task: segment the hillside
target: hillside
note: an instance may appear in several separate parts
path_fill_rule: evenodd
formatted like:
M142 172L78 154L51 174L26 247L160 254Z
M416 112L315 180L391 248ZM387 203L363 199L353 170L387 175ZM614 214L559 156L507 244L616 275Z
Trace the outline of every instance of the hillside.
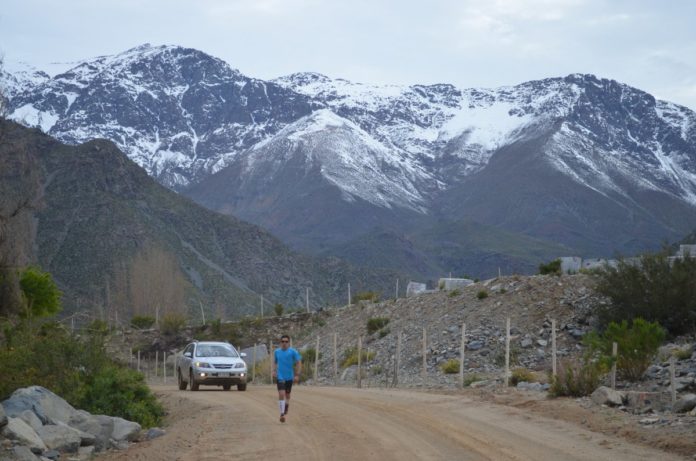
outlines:
M260 296L265 295L267 310L277 301L289 308L304 307L306 290L310 288L310 307L314 309L344 300L348 282L357 291L366 289L391 290L397 274L359 269L337 260L306 257L291 251L278 240L258 227L235 218L218 214L201 207L158 184L108 141L98 140L76 146L65 145L41 133L7 121L0 121L5 156L13 153L12 146L20 146L36 158L44 197L44 205L35 215L38 224L35 243L37 260L44 269L51 272L64 293L66 312L96 309L99 315L110 320L127 318L132 312L125 306L132 306L136 297L154 315L154 309L171 310L173 304L181 304L186 311L199 318L201 308L211 317L229 318L260 310ZM31 163L24 163L23 168L33 168Z

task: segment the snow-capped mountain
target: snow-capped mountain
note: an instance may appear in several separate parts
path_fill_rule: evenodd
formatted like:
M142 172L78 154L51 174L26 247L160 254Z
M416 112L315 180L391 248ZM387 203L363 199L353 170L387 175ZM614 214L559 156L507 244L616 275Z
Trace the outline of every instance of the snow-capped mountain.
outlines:
M642 91L611 80L578 74L492 89L459 89L452 85L367 85L310 73L297 73L270 81L248 78L222 61L195 50L171 46L141 46L117 55L87 60L58 75L5 73L0 80L10 100L11 118L40 128L65 142L76 143L96 137L109 138L156 179L210 207L261 224L293 244L316 251L351 241L378 226L406 233L439 223L467 219L568 245L587 253L633 252L685 235L696 226L696 114L687 108L659 100Z

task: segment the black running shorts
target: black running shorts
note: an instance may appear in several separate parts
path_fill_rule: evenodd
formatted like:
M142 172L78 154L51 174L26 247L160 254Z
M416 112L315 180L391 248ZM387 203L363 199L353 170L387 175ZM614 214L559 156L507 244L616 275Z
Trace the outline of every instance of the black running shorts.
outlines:
M286 393L290 393L293 384L293 380L279 381L281 380L277 381L277 388L279 391L283 391L283 389Z

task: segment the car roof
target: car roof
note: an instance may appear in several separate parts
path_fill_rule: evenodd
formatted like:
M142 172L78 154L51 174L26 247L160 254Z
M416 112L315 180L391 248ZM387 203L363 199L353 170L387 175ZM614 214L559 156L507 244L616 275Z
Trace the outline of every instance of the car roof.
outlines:
M232 346L230 343L221 341L195 341L194 343L198 345L215 345Z

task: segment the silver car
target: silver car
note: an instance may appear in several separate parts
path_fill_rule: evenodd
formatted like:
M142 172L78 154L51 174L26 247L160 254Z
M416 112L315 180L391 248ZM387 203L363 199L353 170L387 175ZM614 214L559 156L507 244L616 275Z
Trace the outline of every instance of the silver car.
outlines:
M181 355L177 356L176 364L178 385L180 390L185 390L189 384L192 391L197 391L200 384L222 386L224 390L229 390L232 385L236 385L239 391L245 391L247 383L247 366L242 358L246 354L241 354L230 344L225 342L195 341L185 348Z

